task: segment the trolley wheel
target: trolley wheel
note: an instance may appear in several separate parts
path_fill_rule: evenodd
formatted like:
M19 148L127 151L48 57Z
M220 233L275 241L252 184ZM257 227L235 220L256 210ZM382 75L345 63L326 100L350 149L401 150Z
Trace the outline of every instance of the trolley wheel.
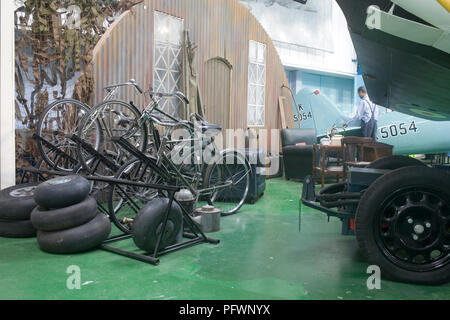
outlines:
M175 202L172 203L167 221L166 228L163 230L165 215L169 207L169 199L165 198L155 198L144 206L139 212L136 218L136 222L133 226L132 232L134 241L136 246L147 252L153 252L156 248L158 237L163 233L159 247L162 250L168 246L176 243L177 238L182 226L182 211L179 205Z

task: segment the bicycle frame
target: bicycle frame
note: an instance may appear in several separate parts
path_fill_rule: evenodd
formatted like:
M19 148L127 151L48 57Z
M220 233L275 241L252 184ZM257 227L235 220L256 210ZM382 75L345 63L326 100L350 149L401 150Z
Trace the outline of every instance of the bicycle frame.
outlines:
M200 195L207 194L230 187L235 182L228 182L221 185L205 188L198 188L199 178L204 170L204 164L201 164L201 170L197 171L194 177L193 182L188 180L174 163L168 156L165 151L167 145L178 143L190 143L201 140L195 137L195 126L190 122L179 120L158 107L161 99L170 97L171 98L178 97L177 94L166 94L153 92L149 91L151 101L144 110L136 125L132 126L125 134L120 137L114 137L112 133L107 133L112 141L116 143L132 155L142 161L161 177L167 181L174 182L181 182L193 195L197 200ZM149 157L127 141L126 139L134 136L138 131L147 121L150 126L150 131L152 135L156 150L156 158ZM178 126L183 126L188 129L191 135L191 139L175 140L169 140L172 129ZM166 128L164 136L160 139L158 130L154 125L159 125ZM170 120L164 121L155 116L155 112L159 113ZM91 120L95 120L98 116L98 110L91 116ZM113 90L117 90L118 86L114 86ZM211 143L216 143L211 138Z
M167 169L158 164L156 159L147 156L135 147L122 137L114 137L113 141L117 143L122 147L129 152L138 159L142 161L164 179L167 181L172 181L178 177L183 183L185 187L187 187L196 198L202 195L208 194L212 192L226 188L233 184L233 182L228 183L221 185L208 188L200 189L195 188L197 187L192 186L190 182L186 180L172 161L164 154L162 156L167 162L170 168L176 172L176 177L173 176Z

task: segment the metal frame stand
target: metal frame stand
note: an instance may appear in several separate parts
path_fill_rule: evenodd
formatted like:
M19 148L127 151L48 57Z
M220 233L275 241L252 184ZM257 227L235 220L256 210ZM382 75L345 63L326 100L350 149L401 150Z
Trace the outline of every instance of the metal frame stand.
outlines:
M39 135L35 133L32 137L33 137L34 140L38 141L38 140L42 142L42 144L49 148L51 151L55 152L56 156L56 158L54 162L54 166L51 168L56 170L58 162L61 157L67 159L75 165L79 163L78 161L66 153L50 142L43 138Z
M187 241L172 245L165 248L160 248L164 231L159 234L154 252L150 253L141 254L129 251L114 247L108 244L130 238L131 234L125 234L108 239L101 245L101 249L141 261L156 265L160 263L159 257L166 254L186 248L202 243L207 243L216 244L220 243L220 240L207 237L192 219L189 214L177 201L174 197L175 192L171 191L169 193L169 206L164 216L164 220L162 230L165 230L167 225L168 219L173 202L177 202L182 210L184 224L186 222L188 229L193 233L185 232L183 233L183 237L189 239Z
M307 176L304 181L302 194L301 201L302 204L308 207L318 210L327 214L328 220L332 217L338 217L342 222L342 226L341 235L354 235L354 231L350 227L351 220L355 218L355 213L345 212L340 211L335 209L327 208L323 206L316 202L315 189L315 184L313 179L311 176ZM300 215L300 224L301 222L301 209L299 213Z
M328 218L333 217L339 218L342 222L342 228L341 235L354 235L355 233L351 226L355 218L358 201L358 199L355 204L349 205L350 208L347 212L322 205L317 201L315 193L315 184L313 179L311 176L307 176L304 181L301 202L305 206L318 210L327 214ZM370 185L380 177L389 172L390 170L363 168L358 168L354 167L349 170L348 183L350 192L363 194Z
M89 180L104 182L109 184L134 186L155 189L168 192L169 198L169 205L164 216L163 226L162 230L166 229L168 220L172 206L174 202L178 204L182 210L183 220L187 227L188 232L183 232L183 237L189 240L169 246L165 248L160 248L163 235L163 231L159 234L154 252L142 254L114 247L109 244L131 238L131 234L125 233L111 237L104 241L100 249L124 256L130 258L156 265L160 263L159 257L163 255L196 245L202 243L218 244L220 240L207 237L193 220L189 214L175 198L175 193L179 191L181 187L156 184L151 184L135 181L97 176L90 174L77 174ZM47 180L44 174L51 176L65 176L72 175L75 173L52 170L44 170L31 167L23 167L22 182L27 173L40 177L43 181ZM76 142L81 143L83 147L97 160L101 161L111 168L118 167L93 148L86 142L75 135L71 135L69 138ZM36 134L34 139L39 139L54 151L63 156L69 156L55 146ZM106 214L110 214L99 202L99 210Z

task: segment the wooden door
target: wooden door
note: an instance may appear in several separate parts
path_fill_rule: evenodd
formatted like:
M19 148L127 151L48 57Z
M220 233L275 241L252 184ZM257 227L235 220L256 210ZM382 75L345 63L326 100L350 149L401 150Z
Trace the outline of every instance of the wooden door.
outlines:
M221 125L224 130L230 128L231 123L230 119L231 115L230 113L231 101L231 85L232 67L228 60L218 57L207 60L205 67L205 80L204 97L203 101L205 110L206 118L209 122Z

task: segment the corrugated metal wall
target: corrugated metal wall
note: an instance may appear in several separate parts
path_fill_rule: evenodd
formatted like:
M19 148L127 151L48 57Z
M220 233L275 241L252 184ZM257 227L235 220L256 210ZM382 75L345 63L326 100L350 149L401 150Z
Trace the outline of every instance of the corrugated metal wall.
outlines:
M208 91L206 68L208 60L217 57L225 58L232 65L231 92L231 111L230 128L247 129L247 104L249 44L250 39L267 44L266 70L266 104L265 129L280 128L281 124L277 98L281 95L286 96L286 101L290 101L290 97L285 89L281 89L282 84L288 84L285 72L275 48L267 34L259 23L249 11L235 0L146 0L131 12L127 12L118 19L99 43L94 51L94 72L96 84L96 103L103 98L102 88L108 84L126 81L133 78L146 89L153 82L153 19L154 11L160 11L184 19L184 28L189 31L191 41L198 46L196 55L198 79L203 98L208 96ZM130 91L121 93L121 97L144 104L143 98L139 99ZM228 113L223 110L213 110L214 107L206 106L213 109L205 111L213 119ZM289 125L293 127L292 108L286 108L286 118Z

